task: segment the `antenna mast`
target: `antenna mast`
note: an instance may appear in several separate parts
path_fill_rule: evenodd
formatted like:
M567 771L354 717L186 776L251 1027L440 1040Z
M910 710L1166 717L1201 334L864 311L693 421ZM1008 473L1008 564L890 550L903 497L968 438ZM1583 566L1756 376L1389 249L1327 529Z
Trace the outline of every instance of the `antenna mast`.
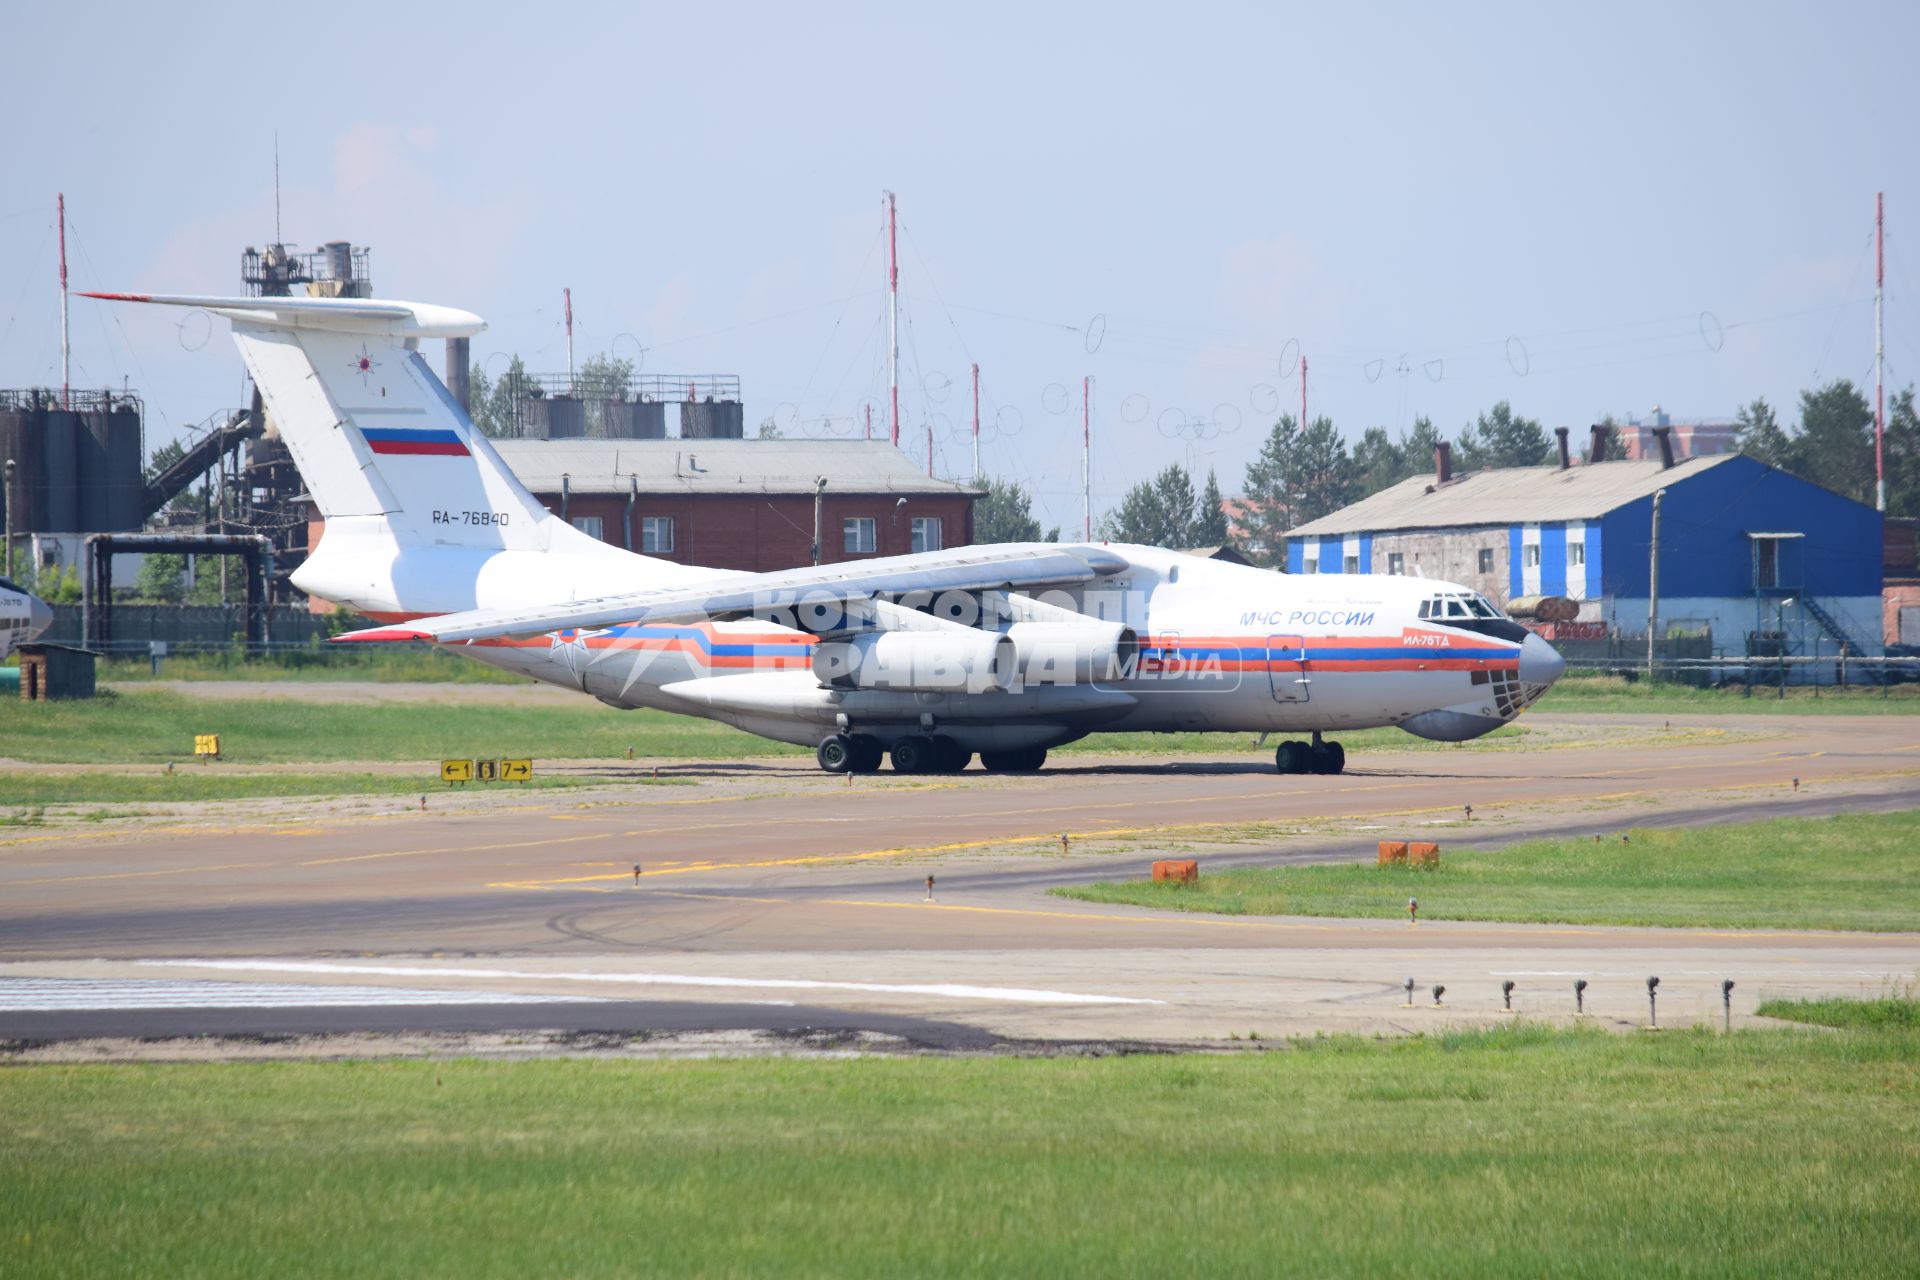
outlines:
M1303 353L1300 358L1301 396L1301 411L1299 427L1303 433L1306 429L1308 424L1307 415L1307 385L1308 363L1307 358Z
M1090 421L1091 376L1083 376L1083 538L1091 542L1091 446Z
M1884 280L1884 228L1883 223L1884 193L1876 193L1875 245L1876 250L1875 325L1875 377L1876 381L1875 418L1876 509L1884 512L1886 508L1884 461L1883 373L1884 369L1883 306Z
M898 330L898 274L896 236L895 193L887 191L888 219L889 285L889 378L891 401L891 443L897 448L899 444L899 427L898 365L899 357Z
M573 318L570 287L565 287L563 291L565 316L568 389L569 396L573 396L575 392L573 338Z
M276 129L274 133L274 173L275 195L275 245L282 243L280 168L278 146L278 134Z
M59 224L59 272L60 294L62 388L62 410L70 409L70 348L68 314L68 269L66 249L66 223L64 211L64 193L57 193L57 212Z

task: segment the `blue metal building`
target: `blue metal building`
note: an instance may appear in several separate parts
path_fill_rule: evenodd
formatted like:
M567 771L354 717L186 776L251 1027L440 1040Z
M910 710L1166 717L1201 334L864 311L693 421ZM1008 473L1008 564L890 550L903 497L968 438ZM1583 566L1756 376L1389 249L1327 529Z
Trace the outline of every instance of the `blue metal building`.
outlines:
M1503 602L1529 596L1563 596L1579 602L1585 634L1646 635L1649 614L1653 497L1661 490L1658 614L1662 634L1711 632L1713 650L1731 657L1777 652L1781 632L1790 654L1881 654L1882 516L1871 508L1740 454L1667 461L1657 458L1449 474L1445 468L1411 479L1289 532L1289 572L1403 573L1461 582Z

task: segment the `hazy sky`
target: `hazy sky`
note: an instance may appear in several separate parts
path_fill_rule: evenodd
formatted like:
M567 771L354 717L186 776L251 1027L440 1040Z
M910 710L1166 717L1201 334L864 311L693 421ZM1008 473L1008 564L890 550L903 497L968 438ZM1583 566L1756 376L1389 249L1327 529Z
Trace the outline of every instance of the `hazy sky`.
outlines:
M537 371L564 368L560 289L574 289L577 353L643 354L646 372L738 373L751 426L771 415L791 434L856 433L865 403L885 430L883 188L900 193L903 434L919 459L930 419L941 474L969 471L968 362L982 366L985 470L1028 482L1054 520L1078 523L1079 379L1094 376L1095 514L1167 461L1217 468L1230 493L1277 410L1299 407L1298 354L1307 356L1309 412L1330 415L1349 436L1428 414L1450 433L1494 401L1577 431L1605 412L1725 417L1760 394L1788 409L1814 378L1872 379L1872 196L1886 190L1889 384L1920 378L1920 226L1913 156L1920 5L1387 5L346 5L39 5L11 11L0 91L0 387L58 382L53 195L65 190L74 229L73 287L237 293L240 249L274 237L273 134L279 130L284 238L306 250L335 237L370 246L377 294L467 306L491 321L474 358L518 350ZM75 383L131 385L147 397L150 445L242 399L242 371L223 324L74 301Z

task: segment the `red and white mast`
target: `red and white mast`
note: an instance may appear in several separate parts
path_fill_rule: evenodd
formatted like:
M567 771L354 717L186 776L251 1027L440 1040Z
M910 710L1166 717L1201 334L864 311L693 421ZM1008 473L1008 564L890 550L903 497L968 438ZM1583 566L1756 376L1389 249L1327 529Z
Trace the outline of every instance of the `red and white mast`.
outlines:
M1883 384L1884 366L1883 305L1884 281L1884 228L1883 223L1884 193L1876 193L1875 370L1876 387L1875 410L1876 509L1885 512Z
M888 218L889 287L889 377L891 404L891 443L897 448L899 444L900 428L898 383L899 344L898 339L898 272L896 238L895 195L889 190L887 194ZM931 449L928 462L931 469Z
M57 194L57 210L59 225L59 269L61 336L62 400L62 410L70 409L70 348L68 314L68 266L67 261L64 204L64 194Z

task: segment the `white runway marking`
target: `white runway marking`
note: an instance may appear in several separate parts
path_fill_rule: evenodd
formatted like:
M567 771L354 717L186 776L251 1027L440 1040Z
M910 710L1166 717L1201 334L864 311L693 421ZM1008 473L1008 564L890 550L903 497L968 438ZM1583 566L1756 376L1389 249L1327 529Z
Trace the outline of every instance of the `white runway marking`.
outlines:
M370 986L332 986L211 981L0 978L0 1012L26 1012L230 1008L298 1008L417 1005L576 1003L604 1003L604 996L534 995L463 990L436 990Z
M1163 1002L1153 999L1072 993L1037 989L986 987L957 984L894 984L778 978L735 978L648 973L550 972L465 968L445 968L342 964L329 962L156 960L137 962L144 965L244 971L379 976L585 982L638 985L854 992L935 996L957 999L1049 1004L1155 1005Z

